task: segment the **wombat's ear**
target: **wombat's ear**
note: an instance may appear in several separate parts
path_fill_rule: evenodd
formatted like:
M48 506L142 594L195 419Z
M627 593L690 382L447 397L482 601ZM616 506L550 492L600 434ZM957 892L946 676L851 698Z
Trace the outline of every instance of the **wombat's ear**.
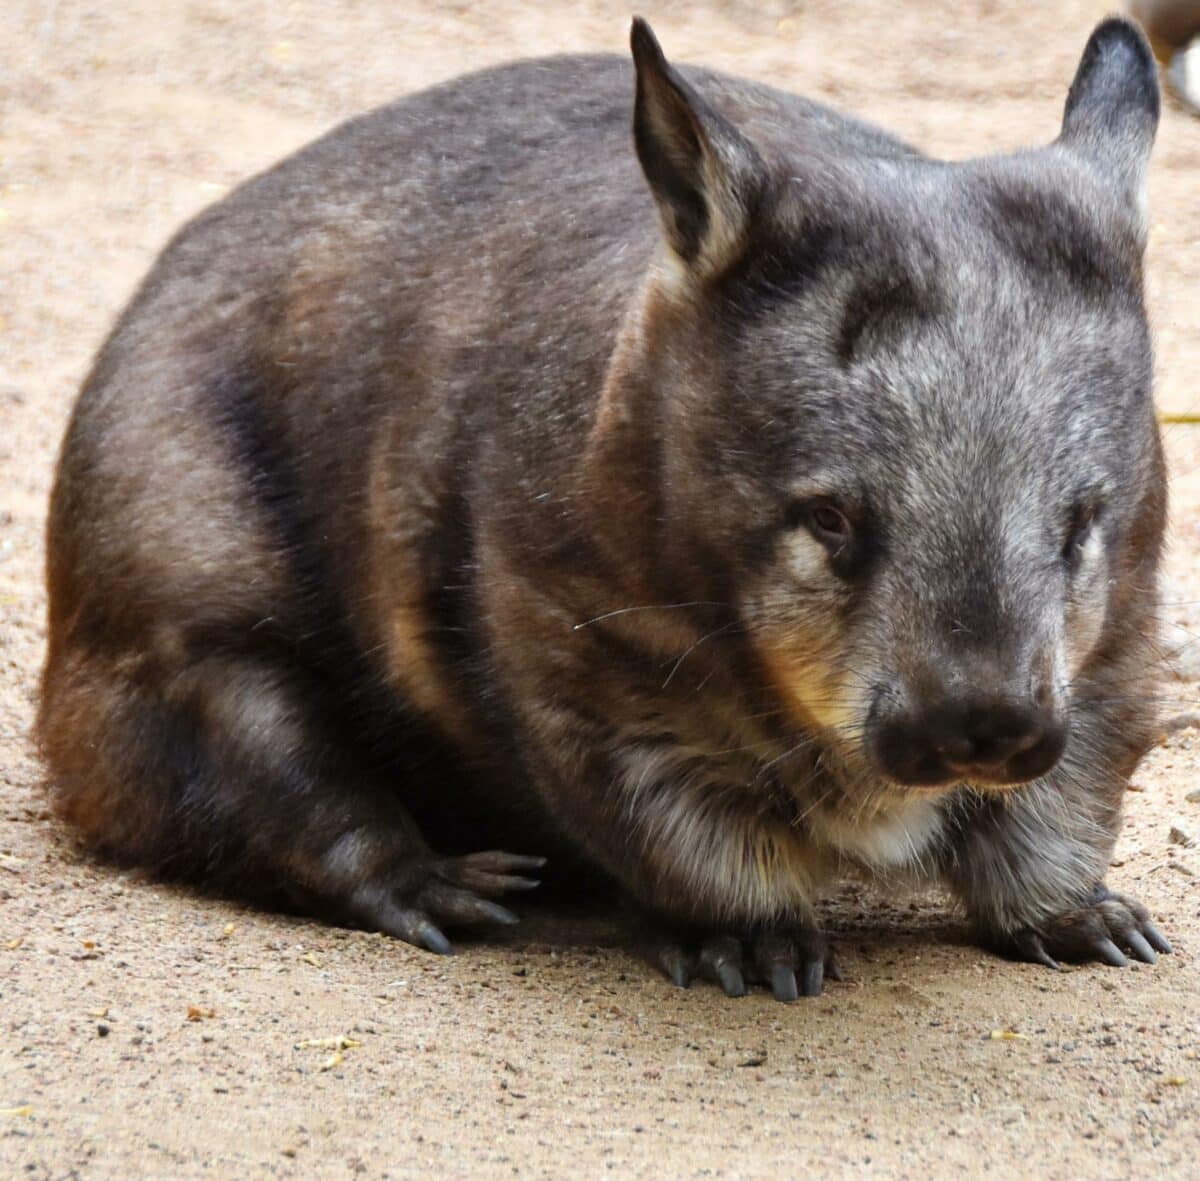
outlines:
M740 133L708 105L668 63L649 25L640 18L633 18L631 45L637 75L634 132L637 154L660 209L667 241L676 254L691 267L709 275L732 260L738 250L764 180L764 164L755 149Z
M1067 97L1060 143L1085 156L1116 181L1130 198L1141 200L1146 168L1159 119L1160 101L1156 64L1149 45L1135 23L1113 16L1096 27L1088 41Z

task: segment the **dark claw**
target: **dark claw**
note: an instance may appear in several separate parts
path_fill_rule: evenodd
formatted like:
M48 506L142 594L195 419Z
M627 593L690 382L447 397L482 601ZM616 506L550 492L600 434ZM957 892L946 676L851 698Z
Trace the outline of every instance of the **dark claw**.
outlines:
M1157 955L1145 937L1138 930L1132 930L1126 937L1126 941L1135 958L1149 964L1157 963Z
M728 996L741 996L745 994L745 984L741 969L742 948L739 940L731 936L719 936L710 939L703 946L700 953L700 962L707 975L719 982Z
M481 869L487 872L499 874L521 871L530 871L539 869L545 866L547 859L543 857L512 854L500 851L489 851L484 853L469 855L464 859L471 863L472 868Z
M655 939L645 946L646 952L677 988L687 988L694 977L715 982L730 999L748 995L748 982L769 987L775 999L784 1003L794 1002L801 996L820 996L825 977L841 980L842 976L824 940L818 931L803 928L714 935L701 939L698 946L677 938Z
M500 854L497 858L497 865L493 872L504 873L511 873L515 871L533 871L542 869L547 863L547 858L540 856L533 856L506 854Z
M413 928L412 941L424 947L431 952L441 955L454 955L454 950L453 946L443 933L427 919L422 918L417 921Z
M770 983L772 992L776 1000L787 1003L797 1000L798 996L797 982L794 970L786 964L778 964L770 972Z
M449 860L443 864L440 873L446 882L481 895L493 896L514 890L529 890L539 885L538 880L521 873L539 869L545 862L544 858L515 855L498 852L487 852Z
M659 963L674 986L681 989L688 989L690 982L690 975L686 957L681 949L677 947L665 947L659 954Z
M715 970L720 984L727 996L733 998L742 997L747 993L742 972L737 965L726 960L716 963Z
M1113 967L1126 967L1130 962L1111 939L1105 938L1097 941L1092 947L1099 959Z
M824 974L824 961L819 959L805 964L803 974L802 992L805 997L816 997L821 995L823 986Z
M420 897L421 909L440 922L454 924L496 923L503 925L514 925L520 920L513 912L495 902L480 897L469 891L439 883L425 890Z
M1040 937L1032 932L1027 932L1018 937L1018 951L1030 961L1039 963L1055 971L1061 971L1062 967L1046 950Z
M827 957L825 964L825 974L826 978L839 983L845 983L845 977L842 968L831 952Z
M496 903L485 900L478 900L475 905L475 909L478 921L494 922L503 925L515 925L519 923L519 918L515 913Z
M1171 943L1157 928L1153 923L1147 920L1142 923L1142 933L1153 948L1161 954L1171 954L1173 950Z

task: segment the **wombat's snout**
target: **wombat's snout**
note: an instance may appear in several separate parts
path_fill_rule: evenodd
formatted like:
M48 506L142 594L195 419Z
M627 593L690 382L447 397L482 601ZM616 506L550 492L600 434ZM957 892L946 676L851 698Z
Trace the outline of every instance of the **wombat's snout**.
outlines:
M898 784L928 786L963 780L1015 785L1042 776L1058 762L1067 741L1064 721L1052 707L1033 698L1024 702L977 691L954 696L940 695L899 708L889 707L888 695L879 694L867 723L867 746L879 770Z

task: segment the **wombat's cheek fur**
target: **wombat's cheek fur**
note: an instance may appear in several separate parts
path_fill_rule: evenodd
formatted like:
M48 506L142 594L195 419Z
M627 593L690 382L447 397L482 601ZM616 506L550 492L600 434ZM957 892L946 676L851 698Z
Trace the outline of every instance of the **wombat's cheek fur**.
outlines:
M1166 500L1141 284L1143 179L1159 110L1153 58L1131 24L1108 20L1089 40L1053 145L955 165L932 161L890 135L789 94L706 70L672 68L645 23L634 22L633 61L601 56L518 63L447 83L353 121L239 189L182 230L154 267L97 358L65 437L48 520L49 641L38 726L57 809L97 850L165 873L273 897L448 953L447 928L518 921L506 902L535 886L543 866L585 889L615 881L650 919L654 959L677 985L702 975L736 996L757 981L783 1000L817 993L839 970L815 917L822 890L845 868L895 883L948 883L994 947L1038 960L1152 958L1168 946L1140 906L1103 886L1127 778L1152 738L1155 587Z

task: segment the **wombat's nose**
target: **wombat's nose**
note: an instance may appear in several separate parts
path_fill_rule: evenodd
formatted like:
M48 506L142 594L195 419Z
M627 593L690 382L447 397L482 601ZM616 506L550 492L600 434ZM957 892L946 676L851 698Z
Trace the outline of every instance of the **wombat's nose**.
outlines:
M1035 779L1056 764L1066 744L1065 725L1051 710L1034 703L1015 703L1008 700L973 697L962 700L945 700L902 714L879 719L868 728L870 749L881 771L892 779L909 785L931 785L956 780L983 780L996 783L1017 783Z

